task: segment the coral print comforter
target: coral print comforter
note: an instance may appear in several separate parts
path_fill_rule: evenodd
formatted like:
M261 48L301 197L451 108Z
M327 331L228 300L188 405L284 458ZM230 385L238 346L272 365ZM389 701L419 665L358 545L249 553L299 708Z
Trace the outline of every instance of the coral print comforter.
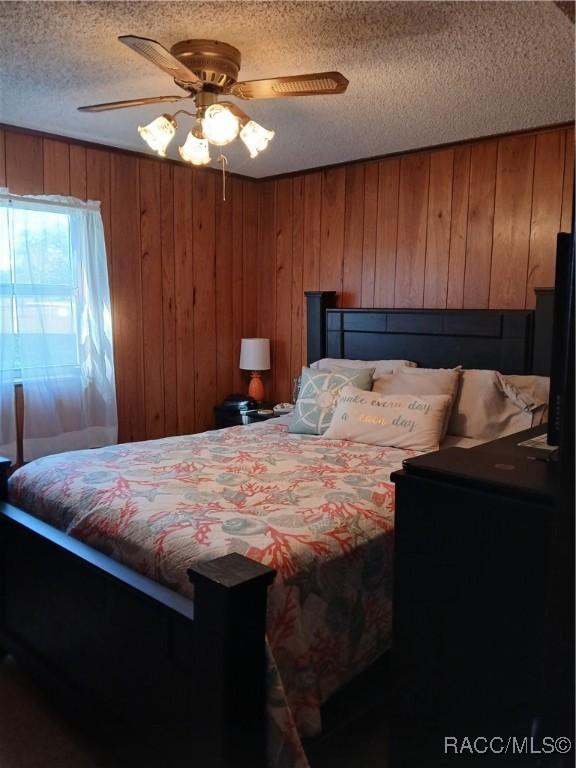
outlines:
M10 484L11 501L126 565L191 598L194 594L185 572L192 563L237 551L279 571L270 593L267 632L271 686L269 760L274 768L301 768L307 764L298 735L311 736L321 731L320 707L329 695L375 660L390 644L393 513L394 493L388 476L413 452L287 433L285 425L271 421L258 425L56 455L34 461L14 474Z

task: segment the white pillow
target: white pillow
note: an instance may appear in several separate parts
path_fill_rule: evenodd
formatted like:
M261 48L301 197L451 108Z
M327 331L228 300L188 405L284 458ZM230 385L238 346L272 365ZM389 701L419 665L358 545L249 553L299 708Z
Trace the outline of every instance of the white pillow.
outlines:
M447 434L488 441L527 429L533 426L534 419L543 403L534 397L520 391L510 379L494 370L462 370L459 392L452 411Z
M405 360L375 360L371 361L342 359L324 358L320 360L312 363L310 367L318 369L331 369L335 367L358 368L375 368L374 378L376 378L384 374L393 373L401 367L416 367L417 363Z
M506 375L504 378L514 386L522 395L524 399L537 405L532 411L532 426L537 426L546 422L548 417L548 409L550 382L549 377L545 377L532 375Z
M363 443L424 451L438 450L446 412L450 405L451 400L448 395L435 395L419 397L412 395L381 395L346 385L340 392L329 428L324 434L325 438L348 440Z

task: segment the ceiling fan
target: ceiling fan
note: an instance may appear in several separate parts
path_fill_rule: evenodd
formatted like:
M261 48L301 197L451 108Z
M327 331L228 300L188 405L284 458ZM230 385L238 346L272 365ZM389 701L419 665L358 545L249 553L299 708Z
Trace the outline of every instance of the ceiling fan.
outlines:
M219 97L228 95L244 100L339 94L346 90L349 81L340 73L332 71L248 81L238 81L242 53L236 48L223 42L201 39L184 40L176 43L168 50L155 40L125 34L117 39L170 75L178 86L189 93L183 96L177 95L150 97L83 106L78 108L81 112L98 112L165 102L177 102L188 99L194 99L196 110L193 115L185 110L179 110L173 115L162 115L147 126L137 128L143 139L162 157L177 128L175 116L183 112L196 118L197 125L189 134L180 152L182 158L198 166L210 162L208 144L223 146L234 140L239 133L252 158L265 148L275 133L257 124L237 105L228 101L219 101Z

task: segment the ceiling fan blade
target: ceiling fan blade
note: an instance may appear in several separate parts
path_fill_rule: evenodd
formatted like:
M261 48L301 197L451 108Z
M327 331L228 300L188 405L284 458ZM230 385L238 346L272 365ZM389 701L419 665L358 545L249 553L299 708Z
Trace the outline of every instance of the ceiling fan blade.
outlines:
M254 99L277 98L314 95L339 94L344 92L348 85L348 81L340 72L322 72L250 81L238 82L230 86L229 93L236 97L249 100Z
M89 112L99 112L146 105L165 102L176 102L185 99L192 98L188 95L184 96L173 95L173 96L146 97L138 99L128 100L113 102L89 105L78 107L78 111Z
M190 70L157 41L130 35L118 36L118 40L150 61L176 80L187 84L197 88L201 87L202 81Z

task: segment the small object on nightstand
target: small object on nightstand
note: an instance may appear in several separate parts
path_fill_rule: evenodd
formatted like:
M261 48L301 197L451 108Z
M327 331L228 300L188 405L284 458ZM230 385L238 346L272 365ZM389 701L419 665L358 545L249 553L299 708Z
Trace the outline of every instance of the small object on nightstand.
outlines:
M256 401L246 395L234 393L227 396L219 407L223 409L236 412L237 411L244 411L255 410L257 407Z
M292 413L293 409L294 409L294 405L290 403L280 403L274 406L273 411L276 415L283 415Z
M253 400L243 395L230 395L219 405L214 408L215 424L215 429L220 429L235 426L246 425L266 420L278 416L272 409L272 403L262 403L262 408L258 408L258 406Z

